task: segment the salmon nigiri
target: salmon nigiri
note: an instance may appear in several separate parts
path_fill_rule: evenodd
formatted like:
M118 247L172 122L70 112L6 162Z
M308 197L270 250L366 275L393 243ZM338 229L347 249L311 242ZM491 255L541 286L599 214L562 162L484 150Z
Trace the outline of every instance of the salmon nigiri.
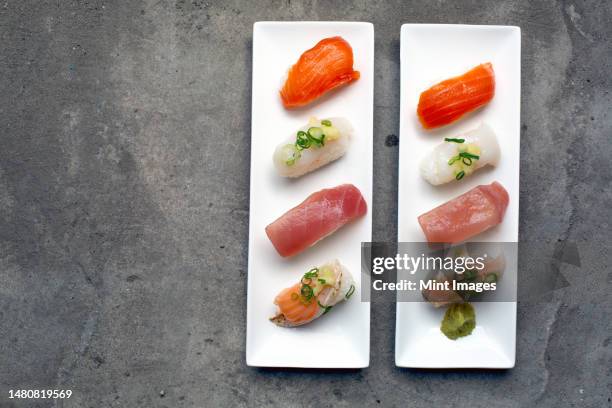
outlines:
M266 233L279 254L284 257L296 255L325 237L331 234L347 223L364 215L367 210L367 204L358 188L351 184L344 184L333 188L320 190L312 194L297 206L291 209L265 228Z
M337 259L324 265L312 269L303 275L299 283L283 290L277 295L274 302L278 309L276 315L269 320L282 327L291 327L303 325L310 322L328 312L338 303L351 297L355 291L355 284L350 273Z
M497 225L502 222L509 202L509 197L507 192L499 182L494 182L489 185L480 185L418 217L418 221L429 243L456 243L464 241Z
M290 69L285 83L280 92L281 99L285 108L299 107L308 104L334 88L347 84L359 79L361 73L353 70L353 52L349 43L340 36L323 39L312 48L304 52L296 63Z
M491 63L484 63L459 76L442 81L421 93L417 109L419 119L424 128L429 129L435 128L449 124L457 120L462 116L486 104L493 98L495 91L495 76Z

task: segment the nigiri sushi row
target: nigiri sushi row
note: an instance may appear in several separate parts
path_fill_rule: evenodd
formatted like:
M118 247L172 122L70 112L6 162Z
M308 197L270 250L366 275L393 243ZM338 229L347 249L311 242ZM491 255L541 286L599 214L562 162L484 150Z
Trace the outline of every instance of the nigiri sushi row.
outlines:
M456 244L470 239L502 222L509 202L509 196L505 188L496 181L488 185L480 185L419 216L418 221L428 242ZM495 78L492 63L484 63L459 76L440 82L421 94L417 109L417 116L424 129L433 129L450 124L491 101L495 93ZM494 131L487 125L482 123L478 128L451 138L446 138L423 158L420 165L421 176L434 186L460 180L473 174L479 169L488 165L497 166L501 153ZM482 270L469 277L465 275L447 276L440 272L435 277L436 282L441 282L458 279L468 281L496 282L503 273L505 261L502 256L487 262ZM422 296L436 307L458 304L468 301L468 294L449 289L445 290L422 290ZM441 327L442 332L448 337L452 339L469 334L474 327L476 321L471 321L471 329L460 334L449 335L447 317L452 309L448 309Z
M489 185L480 185L457 197L419 216L418 221L428 242L445 243L458 243L469 239L501 223L509 202L508 193L499 182L494 182ZM417 109L417 116L424 129L432 129L450 124L491 101L495 93L495 78L492 63L486 63L477 66L464 74L441 82L421 93ZM422 159L420 167L421 176L434 186L460 180L471 175L479 169L488 165L496 166L499 161L501 153L495 134L487 124L481 124L478 128L452 138L446 138Z
M265 228L267 236L281 257L295 256L333 233L344 225L365 215L367 211L367 204L358 188L350 184L343 184L336 187L324 189L311 194L301 203L290 209ZM351 46L342 37L330 37L322 40L301 55L299 59L290 69L280 94L284 107L290 109L305 106L333 89L357 80L361 74L353 69L353 55ZM338 303L351 297L355 291L355 284L350 272L337 259L307 271L298 283L281 291L274 300L278 312L269 320L281 327L293 327L306 324L327 313ZM279 176L296 178L320 168L342 157L349 149L353 128L347 119L338 117L320 119L312 117L309 122L277 146L273 154L273 164Z

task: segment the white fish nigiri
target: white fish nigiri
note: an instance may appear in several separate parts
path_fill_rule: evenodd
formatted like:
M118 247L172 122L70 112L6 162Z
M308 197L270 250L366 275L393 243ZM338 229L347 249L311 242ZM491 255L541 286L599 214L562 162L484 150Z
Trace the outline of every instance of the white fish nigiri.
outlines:
M286 327L293 327L307 324L328 312L339 302L349 299L355 292L355 283L351 274L337 259L312 269L302 276L300 282L281 291L276 297L274 302L277 307L277 312L270 320L279 326Z
M312 117L308 124L300 129L287 141L277 146L273 156L274 165L279 175L285 177L299 177L342 157L348 149L353 128L345 118L331 118L322 120Z
M420 168L422 177L433 185L441 185L471 175L474 171L487 165L497 166L500 156L500 149L494 132L488 125L482 124L477 128L454 138L448 138L441 144L437 146L423 158Z

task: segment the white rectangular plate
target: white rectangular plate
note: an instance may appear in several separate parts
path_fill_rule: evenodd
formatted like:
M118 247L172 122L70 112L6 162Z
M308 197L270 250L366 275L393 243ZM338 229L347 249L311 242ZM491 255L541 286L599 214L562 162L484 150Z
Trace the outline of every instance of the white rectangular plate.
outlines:
M485 242L518 242L520 130L520 28L505 26L433 25L404 24L401 30L401 88L398 217L398 242L418 242L426 240L416 219L419 215L479 185L498 181L508 190L510 201L503 223L474 240ZM429 368L512 368L515 362L516 320L516 302L475 303L477 326L471 335L454 341L447 339L439 329L445 310L437 310L427 303L397 302L395 358L397 366ZM418 121L416 110L420 93L440 81L463 73L483 62L492 62L496 79L496 93L494 99L485 107L453 124L435 131L425 131ZM421 158L444 139L477 127L482 122L489 124L496 133L501 148L501 160L496 168L483 169L459 182L444 186L432 186L420 177L419 165Z
M369 365L369 343L370 305L360 301L360 257L361 241L371 241L372 152L373 132L374 31L372 24L357 22L256 22L253 31L253 66L251 164L246 361L251 366L333 368L361 368ZM286 259L279 256L263 230L267 225L315 191L339 185L350 182L359 188L368 204L368 212L366 216L348 225L297 256ZM362 73L359 80L302 109L286 110L281 103L279 92L290 66L296 62L302 53L324 38L340 35L352 45L354 56L354 69ZM328 314L307 325L296 328L281 328L267 320L275 313L274 298L282 289L297 283L306 270L336 258L348 267L357 283L356 296L336 307ZM346 117L355 129L349 150L343 158L296 180L283 179L276 174L272 162L272 155L276 146L295 133L311 117Z

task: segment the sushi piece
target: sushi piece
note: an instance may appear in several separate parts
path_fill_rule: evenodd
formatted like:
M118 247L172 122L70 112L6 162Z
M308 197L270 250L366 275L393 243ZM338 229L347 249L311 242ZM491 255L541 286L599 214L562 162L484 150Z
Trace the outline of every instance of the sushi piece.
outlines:
M481 263L476 265L471 269L467 269L451 271L437 271L431 274L429 280L433 279L437 282L449 282L449 289L441 289L435 288L422 290L423 298L437 308L455 303L460 303L468 301L473 301L475 296L479 293L472 290L463 290L459 289L459 285L472 284L481 285L484 283L496 283L500 281L504 273L506 266L505 254L502 252L492 257L488 257L489 251L480 251L477 253L468 252L466 244L460 244L460 246L452 248L446 255L455 258L468 258L475 259L481 256Z
M457 292L451 289L423 289L422 294L423 298L430 303L436 308L449 305L450 304L463 302L464 300ZM435 276L435 281L441 283L448 282L449 287L453 281L442 273L440 271L436 277Z
M465 114L474 110L486 104L493 98L495 91L495 76L491 63L485 63L478 66L460 76L448 79L435 85L421 93L417 109L417 113L422 126L427 129L432 129L452 123Z
M329 312L336 304L351 297L355 291L355 284L351 274L337 259L324 265L312 269L304 274L300 282L281 291L276 297L274 302L278 309L276 315L269 320L281 327L293 327L306 324Z
M489 126L483 124L476 129L454 138L445 138L444 142L434 148L421 162L420 170L423 178L433 185L438 185L461 179L472 174L476 170L487 165L497 166L500 156L500 149L495 134Z
M350 44L341 37L337 36L321 40L313 47L302 54L296 64L291 67L284 85L280 91L282 102L285 108L293 108L303 106L313 101L334 88L351 83L360 78L360 73L353 70L353 53Z
M499 182L494 182L489 185L480 185L418 217L418 221L429 243L456 243L464 241L497 225L503 221L504 215L509 202L509 197L507 192Z
M351 184L344 184L333 188L321 190L310 195L302 203L288 211L265 228L266 233L279 254L284 257L296 255L332 233L347 223L365 215L367 208L366 202L358 188Z
M279 175L285 177L299 177L342 157L348 149L353 128L345 118L334 118L319 120L313 117L307 126L302 127L291 140L277 146L273 156L274 165Z

